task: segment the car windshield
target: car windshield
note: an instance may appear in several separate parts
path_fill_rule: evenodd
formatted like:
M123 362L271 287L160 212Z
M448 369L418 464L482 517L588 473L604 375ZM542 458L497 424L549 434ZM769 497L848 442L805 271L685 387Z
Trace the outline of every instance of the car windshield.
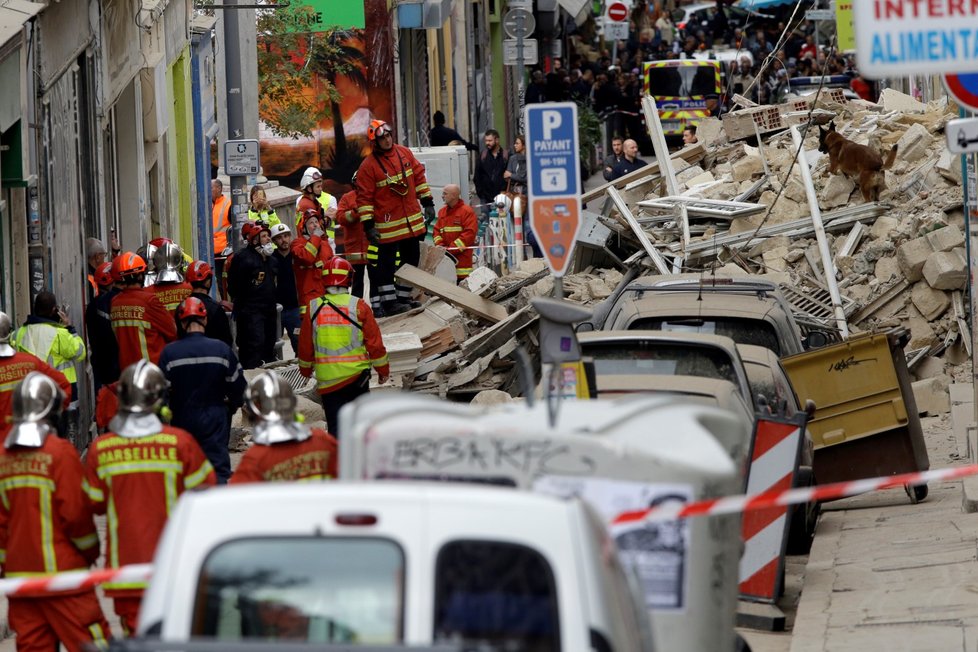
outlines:
M452 541L442 547L436 560L434 634L435 643L461 644L486 652L557 652L561 649L556 586L552 569L541 553L525 546L502 542L478 541Z
M676 332L692 332L719 335L728 337L738 344L748 344L766 347L780 357L781 351L777 335L772 325L763 321L752 319L723 318L711 317L662 317L639 319L629 325L629 330L658 330Z
M720 92L715 66L710 64L702 65L688 65L680 67L671 67L661 66L648 68L646 72L648 79L648 86L650 94L656 97L684 97L703 96Z
M680 375L727 380L740 387L730 355L722 349L710 346L699 346L686 343L636 339L581 343L584 356L593 358L596 375L642 375L646 374L671 376Z
M218 547L206 558L198 583L192 634L226 640L251 639L291 640L318 643L351 643L385 645L399 643L403 637L403 595L405 560L400 546L391 540L372 538L317 538L268 538L233 540Z

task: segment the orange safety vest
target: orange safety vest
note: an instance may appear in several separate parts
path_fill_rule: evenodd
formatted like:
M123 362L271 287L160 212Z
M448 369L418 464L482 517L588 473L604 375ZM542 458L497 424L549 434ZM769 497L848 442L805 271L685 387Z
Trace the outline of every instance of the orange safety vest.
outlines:
M214 255L219 257L228 245L227 233L225 229L231 225L229 217L229 211L231 204L231 199L223 195L220 199L213 203L212 212L213 237Z

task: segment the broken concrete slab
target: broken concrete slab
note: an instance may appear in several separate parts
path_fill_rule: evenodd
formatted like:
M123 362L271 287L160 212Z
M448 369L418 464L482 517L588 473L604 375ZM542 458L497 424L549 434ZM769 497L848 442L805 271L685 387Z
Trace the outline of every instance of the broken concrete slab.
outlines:
M899 225L899 220L889 216L884 215L876 219L875 223L870 228L870 237L874 239L889 239L891 232L897 229Z
M934 416L939 416L950 411L950 401L948 390L950 380L945 374L935 377L917 381L912 383L912 388L919 415L928 414Z
M932 253L922 268L922 276L932 288L940 290L950 290L963 289L967 283L968 275L968 266L963 256L956 250Z
M897 261L901 271L907 280L911 282L916 282L922 278L922 271L924 266L928 259L934 252L926 238L916 238L903 243L897 250Z
M847 205L850 197L856 186L854 181L843 175L831 175L823 188L819 198L820 207L824 209L829 209Z
M913 286L911 294L911 300L915 306L928 321L934 321L939 317L950 307L951 303L950 297L943 291L932 288L926 281L920 281Z
M965 238L961 230L956 225L949 225L942 228L932 231L924 236L930 245L933 251L938 252L950 251L955 248L964 246Z
M901 160L912 163L916 162L928 156L933 139L927 128L919 124L913 124L903 135L897 143L898 150L897 155Z
M874 270L875 276L882 284L897 276L900 272L900 268L898 263L896 257L884 257L877 260Z

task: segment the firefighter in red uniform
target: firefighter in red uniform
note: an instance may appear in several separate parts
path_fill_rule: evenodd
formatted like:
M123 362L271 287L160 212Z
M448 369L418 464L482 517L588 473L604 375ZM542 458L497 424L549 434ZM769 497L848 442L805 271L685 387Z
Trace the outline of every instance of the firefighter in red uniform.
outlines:
M26 577L70 571L84 571L98 559L99 541L91 510L83 494L84 469L75 448L69 441L58 436L57 425L60 421L65 395L53 380L40 372L30 372L13 391L13 426L5 441L0 460L0 552L5 578ZM93 588L81 588L55 594L9 599L8 618L15 633L17 650L58 650L60 641L70 652L81 651L86 644L105 645L110 630Z
M84 490L97 514L107 514L107 532L106 568L116 568L130 564L150 563L166 521L178 498L183 492L216 484L216 473L192 435L183 430L161 424L157 415L166 394L167 382L161 370L144 359L124 369L118 384L119 411L109 424L110 431L100 436L90 445L86 458L86 475ZM114 599L114 608L127 635L134 633L145 582L120 584L104 583L105 594Z
M426 179L424 167L407 147L394 143L390 126L382 120L372 120L367 131L368 139L373 145L373 152L364 159L357 172L357 196L358 212L368 238L375 238L379 241L378 288L382 308L387 315L398 314L417 305L411 299L412 288L395 283L394 276L397 268L395 260L399 252L401 264L418 265L420 255L419 242L426 237L428 223L434 222L436 216L431 192Z
M131 252L125 252L112 261L120 279L121 291L113 297L111 304L110 321L118 344L120 369L123 369L143 358L156 363L165 344L176 340L176 324L174 318L150 290L143 287L146 264L141 257Z
M323 276L327 265L334 254L324 231L322 212L321 208L317 211L310 209L305 210L297 223L297 236L291 244L292 262L300 310L299 358L301 368L303 359L311 359L312 343L310 332L309 316L307 310L310 301L324 294Z
M478 229L478 221L473 209L462 200L460 186L450 183L443 189L443 199L445 204L438 213L438 218L434 226L433 241L435 245L442 246L456 259L456 274L458 283L466 278L472 272L473 260L473 249Z
M0 312L0 436L5 436L10 429L12 410L13 391L17 384L32 371L37 371L46 375L56 382L65 395L64 409L67 409L71 394L71 385L63 374L32 354L17 351L9 344L13 329L13 322L7 314Z
M153 252L153 264L156 276L155 283L148 288L154 293L157 298L173 317L180 303L192 294L192 287L185 279L182 271L185 263L183 251L177 244L170 242L164 242Z
M323 429L311 428L295 420L296 398L289 384L273 371L267 370L252 379L245 392L245 413L253 428L253 446L246 451L231 479L230 484L257 482L333 479L337 477L337 441Z
M384 316L380 305L376 265L371 265L367 255L371 251L376 252L379 241L376 229L371 230L371 235L375 241L369 240L360 219L357 207L357 196L355 188L357 176L355 171L352 178L354 189L344 194L339 201L337 211L337 221L340 228L337 234L337 254L342 256L354 266L354 277L351 291L353 295L364 298L364 276L370 276L370 304L376 318Z
M300 372L308 378L310 370L315 376L329 432L338 438L338 412L342 406L369 392L370 370L375 367L382 385L390 375L389 361L379 327L368 304L349 293L353 270L349 262L340 257L334 257L329 263L324 281L326 286L326 294L309 302L309 313L312 325L313 359L300 359Z

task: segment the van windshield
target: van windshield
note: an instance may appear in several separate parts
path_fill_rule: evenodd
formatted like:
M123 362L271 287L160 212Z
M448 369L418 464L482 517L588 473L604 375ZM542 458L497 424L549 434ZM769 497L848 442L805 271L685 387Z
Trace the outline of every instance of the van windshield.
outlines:
M628 326L628 330L654 330L702 333L720 335L731 338L735 343L756 345L769 349L779 356L782 354L777 334L772 325L764 321L753 319L724 318L708 316L706 317L659 317L636 320Z
M218 547L206 558L198 583L191 635L213 637L223 640L253 639L301 641L319 643L395 644L403 639L403 591L405 560L400 546L390 540L370 538L262 538L234 540Z
M651 67L647 69L649 93L656 97L682 97L703 96L720 92L717 82L715 65L710 64L698 65L689 65L678 67Z
M727 380L739 388L741 384L737 376L730 355L720 348L651 340L636 339L581 343L584 356L593 358L596 375L680 375Z
M556 586L552 569L541 553L522 545L500 542L478 541L455 541L444 544L436 559L434 633L435 643L462 644L487 652L557 652L561 649Z

